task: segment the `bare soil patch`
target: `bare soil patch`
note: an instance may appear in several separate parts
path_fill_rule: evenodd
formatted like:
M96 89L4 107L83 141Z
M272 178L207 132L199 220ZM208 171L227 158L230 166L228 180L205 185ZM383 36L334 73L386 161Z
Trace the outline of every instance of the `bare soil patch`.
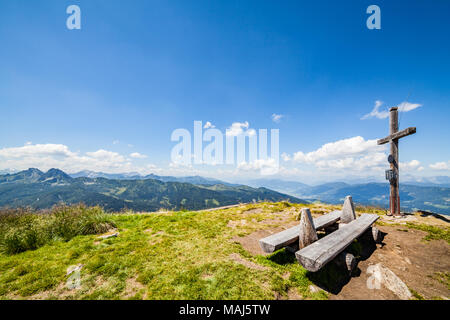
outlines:
M248 268L258 270L267 270L267 268L263 266L256 264L250 261L245 259L238 254L236 253L234 253L230 255L230 259L237 263L241 264Z
M232 241L240 243L243 247L247 251L254 255L268 255L261 248L259 244L259 240L270 235L287 229L299 223L297 221L293 221L287 223L281 227L265 229L266 230L260 230L246 236L242 237L237 236L232 238Z
M133 277L135 278L130 278L126 280L126 287L123 298L130 298L136 295L139 291L144 290L145 290L145 286L141 283L137 281L137 277Z
M396 226L382 226L378 229L386 233L383 242L383 248L377 248L366 260L358 262L358 267L360 271L359 276L352 277L350 281L346 284L338 294L331 296L331 299L368 299L372 300L387 299L399 299L392 292L383 287L380 289L367 289L367 281L370 276L367 272L367 268L371 265L379 263L393 271L409 288L417 292L426 299L430 299L438 297L444 298L448 298L450 294L448 287L432 277L436 272L450 272L450 247L446 241L442 240L435 240L427 242L421 240L428 234L422 231L408 228L407 232L403 231Z
M263 209L261 208L253 208L255 209L250 209L243 212L243 214L258 214L263 212Z

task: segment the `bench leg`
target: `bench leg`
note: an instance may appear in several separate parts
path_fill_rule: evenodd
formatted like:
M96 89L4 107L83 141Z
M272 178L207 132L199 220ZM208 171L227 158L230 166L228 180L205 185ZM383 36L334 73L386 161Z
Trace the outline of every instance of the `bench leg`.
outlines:
M299 237L299 249L301 249L313 243L318 240L317 232L316 232L311 214L310 209L308 208L304 208L301 212L300 228Z
M342 266L346 268L349 273L351 274L356 266L357 262L357 260L352 254L345 251L343 251L335 258L335 262L338 266Z
M373 241L378 244L380 244L382 241L382 237L381 233L378 228L374 227L371 227L360 237L364 240L369 241Z

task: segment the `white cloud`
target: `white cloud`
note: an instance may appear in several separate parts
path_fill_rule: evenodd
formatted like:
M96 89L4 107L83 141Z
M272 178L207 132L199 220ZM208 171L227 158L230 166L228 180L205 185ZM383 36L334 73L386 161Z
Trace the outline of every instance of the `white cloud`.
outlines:
M212 124L210 121L207 121L204 126L203 128L205 129L214 128L216 127L213 125Z
M365 140L362 136L358 136L325 144L316 150L308 153L300 151L294 153L292 157L286 154L282 154L283 161L291 161L294 163L310 165L322 172L327 170L335 174L337 170L351 173L357 171L361 172L366 171L378 171L387 166L387 156L385 152L386 146L378 146L376 140Z
M438 162L434 164L431 164L429 167L434 170L450 170L450 161L446 162Z
M379 119L385 119L389 117L389 112L386 107L386 110L381 110L380 112L380 108L384 103L381 101L377 100L376 102L375 100L375 105L372 111L361 118L361 120L369 119L370 118L375 117ZM418 108L422 106L421 104L405 102L403 102L398 105L398 111L401 112L408 112Z
M116 145L120 143L120 141L118 140L114 140L113 143L113 145Z
M275 113L270 117L272 117L272 121L276 123L279 123L284 116L285 115L279 114L275 114Z
M119 162L123 162L126 160L123 156L116 152L109 151L102 149L99 150L94 152L87 152L86 155L95 159L101 160L104 161Z
M243 130L249 128L249 124L248 121L246 121L242 123L238 122L234 122L226 131L226 135L229 136L236 136L240 135L244 133L247 133L251 135L256 133L254 129L247 130Z
M286 162L291 160L292 159L290 155L286 153L282 153L281 155L281 159L282 157L283 161L287 161Z
M351 156L358 156L369 153L379 153L385 151L385 146L377 146L377 140L366 140L360 136L351 138L345 139L325 144L317 150L307 153L306 154L300 151L295 153L293 159L298 162L313 163L317 161L338 158L343 158Z
M51 168L58 168L70 173L83 170L101 171L111 173L119 173L136 171L144 174L149 173L149 168L145 167L139 167L134 165L122 155L118 153L102 149L96 151L83 153L71 151L67 146L60 144L37 144L35 145L27 145L20 147L4 148L0 150L0 170L5 169L10 169L23 170L31 167L35 167L45 171Z
M381 101L377 100L376 102L375 100L375 105L372 111L361 118L361 120L364 120L372 117L376 117L379 119L384 119L388 117L389 115L389 111L385 110L386 111L379 111L379 109L384 103Z
M243 162L239 164L238 163L237 169L240 170L249 171L258 170L260 171L261 175L272 175L278 173L279 167L278 163L273 158L269 158L267 159L258 159L251 162Z
M422 106L421 104L415 104L407 102L402 102L402 103L398 105L398 111L401 112L408 112L413 110Z
M74 153L70 151L68 147L64 145L58 144L41 144L33 145L27 144L24 146L20 147L6 148L0 149L0 157L9 158L19 158L35 156L39 156L43 157L46 156L50 156L69 157L74 155Z
M421 171L425 168L421 167L421 163L417 160L412 160L412 161L404 163L402 162L400 162L400 170L411 171Z
M351 157L347 157L340 159L321 160L316 162L315 165L320 169L342 169L349 172L356 171L360 172L365 171L376 170L386 165L386 154L380 152L373 153L363 156Z
M142 159L147 158L147 156L139 153L137 152L133 152L135 153L132 153L131 152L130 157L137 159Z

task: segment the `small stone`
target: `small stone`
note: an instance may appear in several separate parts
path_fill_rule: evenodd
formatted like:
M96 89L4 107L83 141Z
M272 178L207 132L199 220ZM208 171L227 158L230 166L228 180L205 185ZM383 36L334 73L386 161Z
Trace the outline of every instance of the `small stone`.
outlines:
M106 239L114 237L116 237L120 234L117 232L116 233L104 235L101 236L97 239Z
M319 292L319 288L314 285L310 285L309 288L310 292L313 293Z
M66 275L69 275L73 273L74 272L81 270L84 265L83 264L80 264L76 265L68 267Z

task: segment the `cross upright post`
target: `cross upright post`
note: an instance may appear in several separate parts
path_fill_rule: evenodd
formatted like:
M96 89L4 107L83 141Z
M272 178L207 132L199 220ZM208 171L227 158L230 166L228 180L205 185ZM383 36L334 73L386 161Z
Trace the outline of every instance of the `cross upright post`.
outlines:
M399 139L400 139L409 135L416 133L416 127L411 127L401 131L399 131L398 118L398 107L393 107L389 110L390 112L390 134L388 137L378 140L378 145L382 145L390 142L390 155L388 159L390 166L391 170L386 172L386 177L390 182L390 215L397 216L402 216L400 208L399 183Z
M390 166L395 178L391 182L390 195L390 199L391 215L401 215L400 208L399 183L399 166L398 162L399 156L398 143L398 139L392 139L390 145L390 152L393 161L391 161ZM390 109L390 136L398 132L398 107L394 107Z

